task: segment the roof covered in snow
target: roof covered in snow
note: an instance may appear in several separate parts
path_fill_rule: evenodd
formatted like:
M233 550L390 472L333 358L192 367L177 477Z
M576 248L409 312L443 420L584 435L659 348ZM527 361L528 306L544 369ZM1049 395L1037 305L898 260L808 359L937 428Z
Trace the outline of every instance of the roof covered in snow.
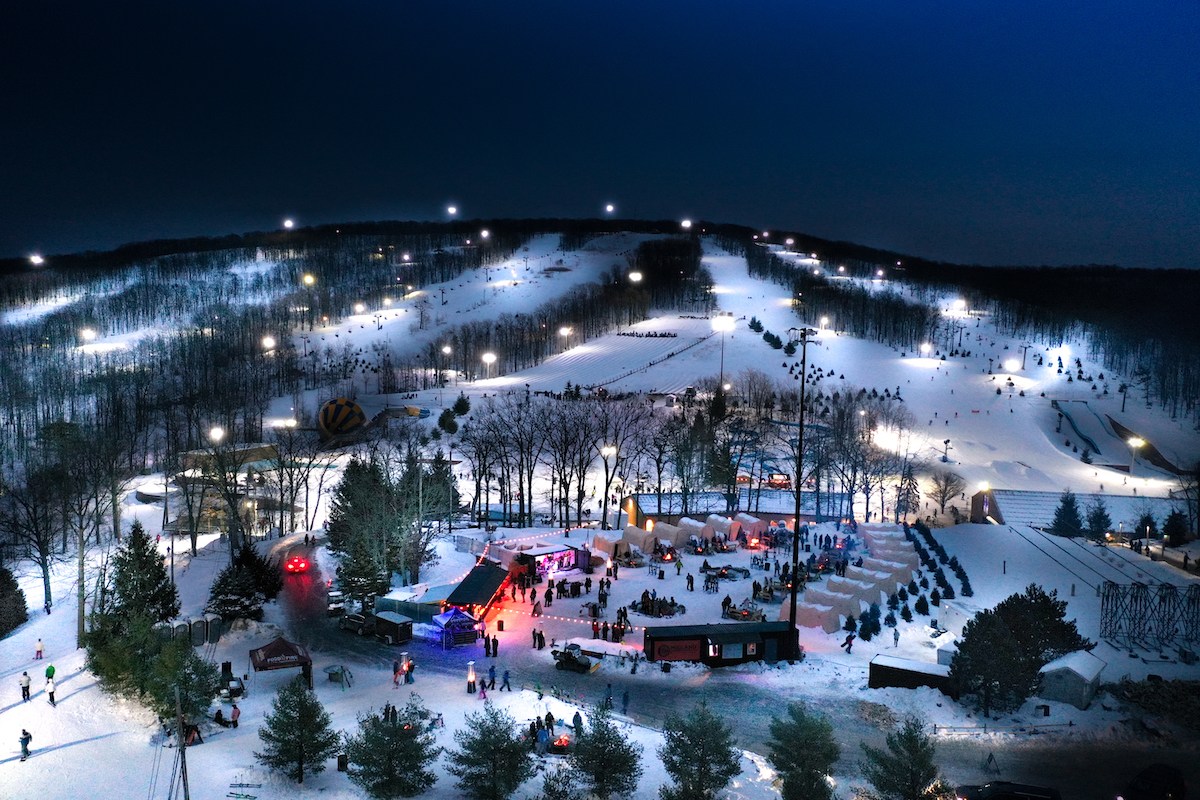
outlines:
M1086 650L1078 650L1060 657L1044 665L1039 671L1043 674L1065 669L1074 672L1089 682L1097 679L1105 666L1106 662Z
M1062 491L1034 491L990 489L993 506L991 516L1001 519L1007 524L1046 528L1052 523L1055 512L1061 503ZM1111 518L1115 531L1122 528L1128 532L1133 531L1142 515L1146 513L1152 514L1161 526L1172 510L1184 510L1183 502L1169 498L1091 493L1076 493L1077 504L1082 515L1086 515L1087 509L1098 502L1103 503Z

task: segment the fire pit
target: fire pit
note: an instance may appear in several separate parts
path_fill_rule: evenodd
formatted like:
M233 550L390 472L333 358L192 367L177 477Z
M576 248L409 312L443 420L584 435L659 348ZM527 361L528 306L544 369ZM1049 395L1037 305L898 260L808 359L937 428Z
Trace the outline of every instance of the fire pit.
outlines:
M569 752L571 743L570 737L565 732L550 742L548 748L550 753L555 754L565 754Z

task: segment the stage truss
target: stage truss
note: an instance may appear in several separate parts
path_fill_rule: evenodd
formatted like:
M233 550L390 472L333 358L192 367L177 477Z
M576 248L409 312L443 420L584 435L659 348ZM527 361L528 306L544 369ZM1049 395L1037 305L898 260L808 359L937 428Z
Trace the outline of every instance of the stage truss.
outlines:
M1200 585L1191 585L1183 589L1171 584L1158 584L1151 586L1143 583L1121 584L1106 581L1101 588L1101 613L1100 636L1115 645L1130 650L1138 649L1162 653L1175 645L1192 649L1200 642Z

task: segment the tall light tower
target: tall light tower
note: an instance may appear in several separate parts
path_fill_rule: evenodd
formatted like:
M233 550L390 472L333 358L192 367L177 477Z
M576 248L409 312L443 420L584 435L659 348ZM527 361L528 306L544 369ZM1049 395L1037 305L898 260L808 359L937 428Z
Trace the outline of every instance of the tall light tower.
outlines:
M801 490L803 475L802 467L803 455L806 376L806 361L807 345L811 337L816 335L817 331L809 328L800 328L796 333L796 338L801 344L801 381L798 417L798 425L794 488L795 500L795 520L793 525L792 538L791 583L789 617L791 630L788 641L791 652L790 660L795 661L799 656L799 645L796 627L799 556L799 530L801 511Z
M736 321L731 313L725 312L712 317L711 323L713 331L721 333L720 368L720 376L718 386L718 391L724 393L724 371L723 373L725 335L736 328Z

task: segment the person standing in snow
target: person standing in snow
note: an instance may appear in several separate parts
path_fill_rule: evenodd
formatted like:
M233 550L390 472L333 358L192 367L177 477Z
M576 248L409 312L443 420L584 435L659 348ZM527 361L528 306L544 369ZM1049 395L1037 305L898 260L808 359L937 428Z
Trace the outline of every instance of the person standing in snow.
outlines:
M55 674L56 670L53 663L46 668L45 673L45 678L49 680L53 678Z
M46 683L45 690L48 696L48 700L52 707L56 707L55 693L56 689L53 677L48 677Z
M21 689L22 701L25 702L29 701L30 697L30 690L31 680L27 671L22 673L22 675L19 679L19 684Z
M415 678L414 674L415 670L415 661L410 658L407 663L407 668L405 677L405 681L407 684L411 684L415 682Z
M30 756L29 745L31 742L32 738L31 734L23 728L19 740L21 751L20 761L24 761Z
M401 666L399 660L393 660L393 686L398 689L401 670Z
M487 701L487 687L486 683L481 682L479 688L479 699L483 701Z
M545 724L551 736L555 735L555 728L556 720L552 713L548 710L545 716Z
M39 638L35 645L35 660L42 660L44 657L44 646L41 638Z
M241 713L240 709L236 703L234 703L231 710L230 719L232 727L236 729L238 726Z
M583 723L581 715L578 710L574 714L572 720L572 725L577 737L580 734Z
M900 638L900 633L897 627L893 632L893 636L894 648L898 647L898 645Z
M498 657L498 638L493 634L491 641L491 653L492 657Z

